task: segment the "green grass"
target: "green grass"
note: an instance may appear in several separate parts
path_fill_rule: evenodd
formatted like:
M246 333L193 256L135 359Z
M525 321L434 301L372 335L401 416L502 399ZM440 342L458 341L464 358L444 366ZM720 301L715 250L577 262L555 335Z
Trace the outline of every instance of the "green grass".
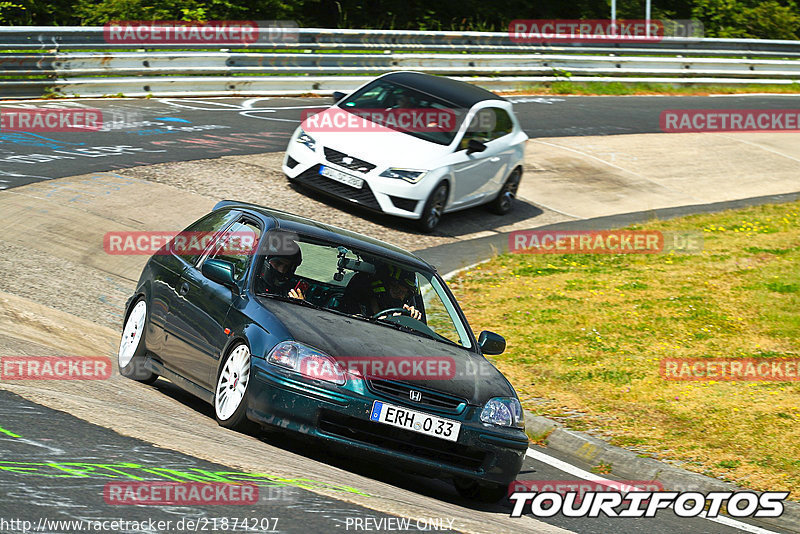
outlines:
M506 254L457 277L450 284L475 328L496 331L507 337L508 350L494 360L515 386L526 408L542 415L563 419L572 429L599 428L613 444L637 446L637 453L683 461L688 468L757 489L800 492L800 382L684 382L663 380L658 369L663 358L800 358L800 201L649 223L631 229L701 232L704 250L698 254L568 255Z
M522 87L518 93L523 94L570 95L631 95L654 94L685 95L728 94L769 93L800 93L800 83L772 85L762 84L732 85L691 85L667 84L656 84L636 82L633 78L632 81L623 83L619 82L581 82L561 81L543 84L535 84Z

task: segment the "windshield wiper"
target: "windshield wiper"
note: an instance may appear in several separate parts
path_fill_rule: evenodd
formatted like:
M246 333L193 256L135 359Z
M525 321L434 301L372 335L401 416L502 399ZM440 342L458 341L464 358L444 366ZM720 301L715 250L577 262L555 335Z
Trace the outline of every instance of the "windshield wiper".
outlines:
M417 331L409 326L404 325L391 321L387 319L379 318L374 318L373 321L380 324L387 325L391 326L399 330L408 331Z
M385 319L377 318L379 319L368 319L382 325L391 326L398 330L405 332L414 334L438 341L439 339L435 337L424 331L416 329L410 326L404 325Z
M312 303L304 299L297 299L286 296L279 295L275 294L265 293L256 293L256 296L263 297L267 297L273 299L279 300L284 302L288 302L297 304L302 305L316 309L325 310L329 309Z

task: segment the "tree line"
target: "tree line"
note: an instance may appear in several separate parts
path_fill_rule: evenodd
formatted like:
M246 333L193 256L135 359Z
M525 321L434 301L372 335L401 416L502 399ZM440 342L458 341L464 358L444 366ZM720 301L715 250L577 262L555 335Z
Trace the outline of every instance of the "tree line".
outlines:
M610 0L505 0L501 2L482 0L435 0L431 1L385 0L252 0L245 2L230 0L0 0L0 25L102 25L110 21L133 20L207 21L212 20L294 20L302 27L477 31L506 31L511 20L518 19L608 19L610 15ZM652 19L697 19L703 23L706 37L785 39L800 39L800 9L795 0L653 0ZM645 0L618 0L618 19L644 19Z

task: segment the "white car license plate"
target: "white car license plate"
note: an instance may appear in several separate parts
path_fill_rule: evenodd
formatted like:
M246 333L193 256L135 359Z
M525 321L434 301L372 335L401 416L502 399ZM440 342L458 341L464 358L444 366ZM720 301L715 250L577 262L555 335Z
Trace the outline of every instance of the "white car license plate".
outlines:
M355 188L362 189L364 180L362 179L323 165L318 172L320 174L336 181Z
M423 434L451 441L457 441L461 426L460 422L441 418L431 415L378 401L374 401L370 417L371 420L414 431Z

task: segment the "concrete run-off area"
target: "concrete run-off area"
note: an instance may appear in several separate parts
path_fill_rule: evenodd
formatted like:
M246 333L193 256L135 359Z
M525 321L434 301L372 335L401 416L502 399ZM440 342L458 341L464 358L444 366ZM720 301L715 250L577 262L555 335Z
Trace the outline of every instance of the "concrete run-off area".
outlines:
M518 208L505 218L478 208L450 215L433 235L418 235L405 221L369 214L290 186L280 172L281 154L251 155L162 164L51 180L0 191L0 355L17 354L115 356L125 299L131 294L147 256L106 255L102 238L107 231L178 231L210 210L219 199L237 199L297 213L385 240L415 250L561 222L675 206L693 205L800 191L800 145L792 133L753 134L662 134L534 139L529 142ZM151 389L116 376L93 384L57 381L36 384L2 383L1 388L123 434L204 459L220 461L232 467L290 477L302 472L306 477L343 482L369 495L349 494L344 498L364 506L404 516L440 515L460 518L455 528L468 532L543 532L559 530L529 518L516 520L479 510L473 510L321 463L217 426L213 418L179 400L181 394L154 395Z

